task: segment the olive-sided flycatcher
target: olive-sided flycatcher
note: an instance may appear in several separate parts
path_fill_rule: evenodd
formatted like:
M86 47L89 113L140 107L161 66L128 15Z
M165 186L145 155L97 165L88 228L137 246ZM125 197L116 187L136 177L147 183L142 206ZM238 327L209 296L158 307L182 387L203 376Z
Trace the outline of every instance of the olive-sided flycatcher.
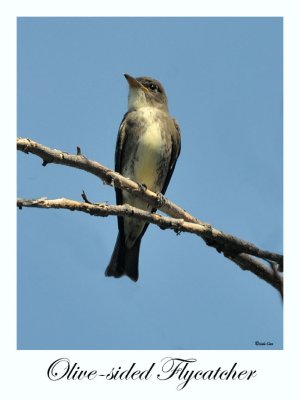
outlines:
M128 111L124 116L119 128L115 154L115 170L121 174L145 186L153 192L164 194L166 190L174 170L180 151L181 144L179 127L176 121L169 115L167 98L164 88L157 80L147 77L134 78L125 73L125 77L129 84ZM127 217L118 217L118 226L119 232L113 253L105 274L107 276L120 277L125 274L134 281L138 281L138 268L139 252L141 240L148 226L144 221L129 216ZM116 200L118 205L126 203L143 210L155 212L154 207L130 193L116 188Z

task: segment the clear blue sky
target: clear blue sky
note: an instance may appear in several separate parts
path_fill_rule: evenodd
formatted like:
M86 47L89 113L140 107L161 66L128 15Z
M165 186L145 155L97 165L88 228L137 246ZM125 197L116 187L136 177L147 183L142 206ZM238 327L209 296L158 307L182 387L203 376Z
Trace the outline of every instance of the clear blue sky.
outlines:
M78 145L85 156L113 169L115 144L119 124L127 108L127 83L122 74L126 72L134 76L148 75L162 81L168 95L170 112L180 122L182 137L182 151L166 196L196 216L220 229L252 242L264 249L282 253L282 122L282 18L20 18L18 22L18 136L27 137L52 147L74 154ZM189 234L180 235L151 226L143 238L140 255L140 279L136 284L125 277L121 279L104 278L104 272L111 255L117 234L116 217L98 218L75 212L31 209L24 209L18 212L18 349L258 349L254 341L273 341L273 349L282 349L282 303L275 289L252 274L245 272L205 245L200 238ZM115 203L114 189L102 184L97 178L82 171L50 164L44 169L38 157L18 153L18 196L28 198L44 197L53 198L64 197L79 200L83 188L91 201Z

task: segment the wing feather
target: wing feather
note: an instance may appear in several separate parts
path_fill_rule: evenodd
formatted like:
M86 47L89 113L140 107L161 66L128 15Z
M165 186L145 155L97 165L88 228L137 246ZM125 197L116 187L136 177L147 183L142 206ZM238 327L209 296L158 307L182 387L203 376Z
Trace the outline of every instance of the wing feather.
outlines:
M180 128L176 120L172 119L175 129L172 129L172 136L171 134L172 142L172 149L170 163L167 176L162 190L162 194L165 194L167 188L175 168L177 160L179 156L181 149L181 137Z

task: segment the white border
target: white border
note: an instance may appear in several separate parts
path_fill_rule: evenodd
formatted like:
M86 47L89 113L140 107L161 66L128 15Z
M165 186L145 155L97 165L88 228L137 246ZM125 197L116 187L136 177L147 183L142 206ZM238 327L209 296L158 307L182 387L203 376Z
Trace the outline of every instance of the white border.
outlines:
M1 205L1 302L1 340L2 350L1 375L2 379L1 392L9 393L9 398L20 396L33 399L74 398L100 399L106 392L112 399L121 394L123 398L128 396L132 399L143 397L147 398L182 395L186 398L197 398L204 394L209 394L208 398L238 398L248 399L261 398L264 394L273 399L286 398L287 390L292 393L292 384L296 382L297 366L296 362L299 351L299 331L294 321L299 319L296 294L300 267L296 252L299 236L296 230L297 212L300 203L299 194L299 174L298 155L300 131L299 126L299 36L299 15L296 1L239 1L187 1L182 2L155 0L148 2L113 0L106 2L98 0L72 1L28 1L1 1L0 47L1 51L1 72L0 76L1 98L1 141L2 147L1 164L1 198L8 204L9 214L6 206ZM15 152L14 145L16 126L15 106L16 102L16 16L164 16L284 16L285 81L285 191L285 249L287 277L285 287L285 350L268 352L262 351L191 351L179 352L157 351L16 351L16 283L15 208L15 162ZM196 357L203 368L215 368L229 365L236 361L247 369L257 369L259 374L256 380L246 385L242 383L191 383L184 392L176 392L175 383L162 384L154 380L151 384L140 384L133 382L127 382L116 385L94 383L60 382L56 385L49 381L45 374L49 364L57 358L67 357L90 369L100 369L104 365L119 365L126 366L134 361L143 366L169 356Z

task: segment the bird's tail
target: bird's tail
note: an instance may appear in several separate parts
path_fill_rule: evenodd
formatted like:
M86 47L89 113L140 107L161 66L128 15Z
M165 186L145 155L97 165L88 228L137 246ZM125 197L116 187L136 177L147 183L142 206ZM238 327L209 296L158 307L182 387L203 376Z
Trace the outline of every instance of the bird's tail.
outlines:
M107 268L106 267L105 276L113 276L117 278L126 275L131 279L136 282L138 279L138 270L139 254L141 239L142 238L138 239L132 248L127 248L124 242L121 238L119 233L117 239L111 259Z

